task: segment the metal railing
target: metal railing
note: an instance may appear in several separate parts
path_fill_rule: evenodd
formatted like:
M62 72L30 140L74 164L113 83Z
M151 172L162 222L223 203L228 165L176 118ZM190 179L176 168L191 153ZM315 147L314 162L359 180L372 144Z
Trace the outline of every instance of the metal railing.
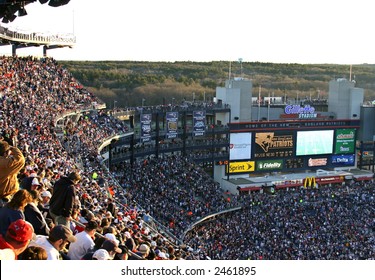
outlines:
M27 44L46 45L73 46L76 42L76 37L72 34L46 34L35 32L27 32L11 30L3 26L0 26L0 39L6 40L12 42Z

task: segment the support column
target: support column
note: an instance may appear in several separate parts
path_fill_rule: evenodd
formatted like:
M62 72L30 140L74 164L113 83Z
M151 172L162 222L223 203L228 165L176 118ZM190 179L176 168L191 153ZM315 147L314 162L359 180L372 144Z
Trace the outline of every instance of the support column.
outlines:
M160 131L159 122L159 112L156 112L155 120L156 124L156 129L155 146L156 158L159 158L159 135Z
M13 44L12 45L12 56L16 56L17 45Z

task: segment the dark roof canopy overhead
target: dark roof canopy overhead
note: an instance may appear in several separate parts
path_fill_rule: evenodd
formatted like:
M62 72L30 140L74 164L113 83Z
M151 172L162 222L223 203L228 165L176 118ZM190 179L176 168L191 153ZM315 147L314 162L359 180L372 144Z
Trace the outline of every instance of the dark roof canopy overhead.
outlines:
M27 15L27 12L25 6L26 6L31 3L35 2L39 2L40 4L44 4L48 3L48 5L53 7L57 7L68 4L71 0L0 0L0 20L1 18L3 23L8 23L13 21L18 17Z

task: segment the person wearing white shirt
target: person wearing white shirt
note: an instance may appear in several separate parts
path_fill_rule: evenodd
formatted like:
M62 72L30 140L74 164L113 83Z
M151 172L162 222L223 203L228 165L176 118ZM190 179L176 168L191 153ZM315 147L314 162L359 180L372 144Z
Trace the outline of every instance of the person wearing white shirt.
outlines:
M64 250L66 245L70 242L70 245L76 243L76 238L70 229L64 225L55 225L50 231L49 236L37 235L35 239L30 242L29 246L37 246L41 247L45 249L47 253L47 260L62 260L60 253L60 251Z
M86 255L89 252L93 250L94 250L95 243L94 242L94 238L96 231L98 227L98 223L95 221L90 221L85 225L85 230L80 232L75 235L77 241L71 244L68 251L68 257L72 260L81 260L85 254Z

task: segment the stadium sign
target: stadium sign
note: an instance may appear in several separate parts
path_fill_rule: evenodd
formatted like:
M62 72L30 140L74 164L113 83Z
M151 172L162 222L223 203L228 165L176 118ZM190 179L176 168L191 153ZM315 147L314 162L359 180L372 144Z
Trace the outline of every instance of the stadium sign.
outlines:
M331 163L335 165L341 165L354 166L355 164L355 155L353 154L349 155L333 155L332 157L332 161Z
M206 126L206 112L204 111L194 111L193 114L193 136L202 136L205 134Z
M177 137L178 119L178 112L167 112L166 115L167 129L166 138L169 139L175 138Z
M294 140L292 135L291 132L259 132L255 134L255 137L254 158L276 158L274 157L282 158L294 156L293 155Z
M303 106L297 105L287 105L284 110L285 114L289 115L296 114L301 119L306 119L315 118L317 117L317 113L315 113L315 108L310 106L310 105Z
M266 161L257 161L256 163L256 167L257 171L269 170L282 169L283 167L283 160L268 160Z
M308 162L308 166L310 167L319 166L326 166L327 164L328 159L326 158L309 158Z
M141 142L149 142L151 139L151 127L152 115L150 114L142 114L140 117L140 122L141 128L140 133L141 131Z
M355 149L355 129L337 129L336 134L336 138L335 153L338 154L349 154L347 153L353 154Z
M246 161L244 162L230 162L229 167L229 173L238 173L251 172L255 170L255 166L254 161Z
M316 187L316 181L315 177L306 177L304 180L304 188L311 187Z

